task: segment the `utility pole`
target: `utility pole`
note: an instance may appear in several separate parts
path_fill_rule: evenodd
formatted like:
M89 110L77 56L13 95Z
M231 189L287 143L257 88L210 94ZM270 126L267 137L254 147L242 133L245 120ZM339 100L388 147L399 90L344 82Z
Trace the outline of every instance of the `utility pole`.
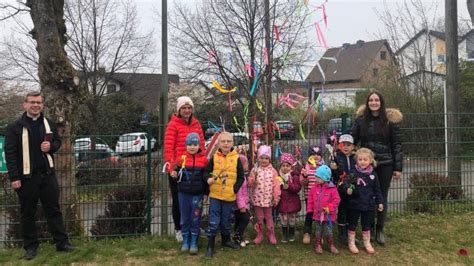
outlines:
M166 126L168 122L168 90L169 86L168 81L168 48L167 43L168 39L167 32L167 0L162 0L162 72L160 100L160 139L163 148L164 144L164 134ZM168 235L168 191L163 188L168 188L167 175L168 174L162 173L161 182L161 235ZM164 158L163 154L164 150L162 147L161 152L161 158Z
M268 62L266 66L265 87L266 94L265 101L265 125L267 129L266 136L266 143L271 146L271 139L269 138L272 128L270 124L272 120L272 58L273 48L271 47L270 16L270 5L269 0L265 0L265 40L266 54Z
M459 113L458 109L459 103L458 99L459 95L458 87L459 73L458 60L457 23L457 1L449 0L445 0L445 31L446 53L446 86L445 90L446 110L447 143L448 142L446 155L447 153L448 164L447 175L451 178L456 179L461 185L461 162L459 158L459 145L460 141L459 128Z

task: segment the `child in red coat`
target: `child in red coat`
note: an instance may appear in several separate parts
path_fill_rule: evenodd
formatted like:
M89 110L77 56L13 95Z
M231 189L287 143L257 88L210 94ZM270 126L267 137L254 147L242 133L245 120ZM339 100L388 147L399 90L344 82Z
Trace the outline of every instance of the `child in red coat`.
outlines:
M325 165L322 165L316 170L315 175L317 180L317 184L311 188L308 198L308 203L307 212L311 211L313 214L313 219L316 225L316 239L315 250L317 254L322 254L322 236L325 235L330 249L331 253L335 254L339 253L334 245L332 228L334 223L336 222L337 210L340 200L337 188L330 180L331 178L331 171L329 167Z

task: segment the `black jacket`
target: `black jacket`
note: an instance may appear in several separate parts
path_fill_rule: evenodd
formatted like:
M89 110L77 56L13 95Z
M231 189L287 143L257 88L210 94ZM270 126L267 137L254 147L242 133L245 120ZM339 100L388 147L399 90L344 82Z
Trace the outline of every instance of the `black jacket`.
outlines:
M359 144L359 146L371 149L375 154L375 159L378 165L393 165L393 171L402 171L403 165L403 158L400 129L398 124L402 119L402 113L396 109L387 108L388 128L388 136L385 136L379 132L379 128L382 126L379 117L371 118L365 118L363 115L363 111L364 107L358 109L358 117L355 121L350 132L354 139L354 144ZM371 119L368 122L367 135L362 133L365 119Z
M368 174L359 172L354 168L350 174L344 181L344 190L348 198L348 208L363 211L373 211L377 203L378 204L383 204L383 199L377 174L376 174L375 170ZM347 189L353 186L353 192L351 195L347 195Z
M19 119L8 125L5 136L5 156L9 177L12 182L18 180L25 178L31 178L31 173L35 172L32 168L29 175L23 175L23 163L22 140L22 133L23 127L26 127L28 131L30 150L31 152L32 138L32 133L29 125L27 121L26 111ZM53 137L49 154L53 155L60 148L61 144L60 138L55 123L48 119L41 113L39 119L47 119L51 130L53 133ZM45 139L45 129L43 124L40 128L40 139ZM54 172L54 169L50 168L46 156L43 156L48 172ZM33 157L30 152L30 165L33 166L31 161Z

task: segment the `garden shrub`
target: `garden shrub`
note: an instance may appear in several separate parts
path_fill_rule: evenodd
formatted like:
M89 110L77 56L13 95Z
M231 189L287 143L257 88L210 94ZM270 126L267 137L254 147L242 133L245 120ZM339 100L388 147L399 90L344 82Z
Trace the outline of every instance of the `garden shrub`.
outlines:
M121 168L114 165L107 159L101 160L93 160L86 163L80 163L77 167L77 171L75 175L76 179L76 184L80 186L83 185L89 185L104 184L113 182L119 179L121 172Z

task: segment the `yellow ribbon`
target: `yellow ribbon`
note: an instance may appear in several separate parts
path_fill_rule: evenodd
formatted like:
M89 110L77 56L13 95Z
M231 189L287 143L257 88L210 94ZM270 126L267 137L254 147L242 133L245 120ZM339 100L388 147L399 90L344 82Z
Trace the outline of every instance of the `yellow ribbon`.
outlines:
M220 83L216 80L214 80L213 82L212 80L212 85L218 90L222 93L230 93L236 91L237 87L233 87L232 89L224 89Z
M308 161L313 167L316 167L317 165L317 163L314 157L313 156L309 156Z
M263 110L263 105L257 98L256 101L256 105L259 110L262 114L266 114L265 113Z

